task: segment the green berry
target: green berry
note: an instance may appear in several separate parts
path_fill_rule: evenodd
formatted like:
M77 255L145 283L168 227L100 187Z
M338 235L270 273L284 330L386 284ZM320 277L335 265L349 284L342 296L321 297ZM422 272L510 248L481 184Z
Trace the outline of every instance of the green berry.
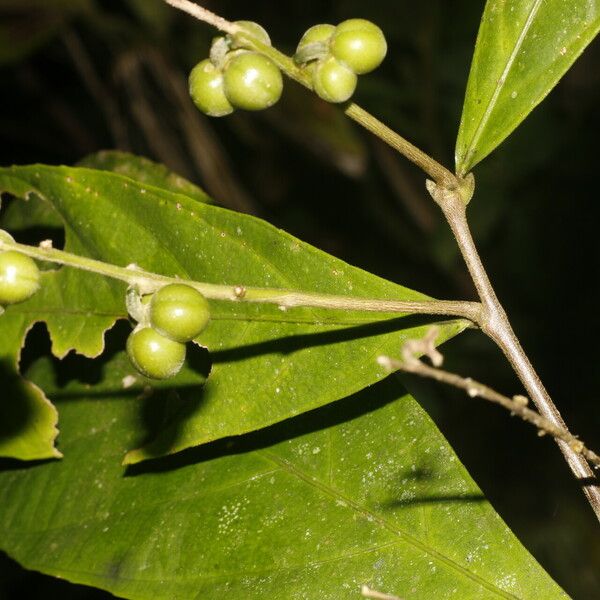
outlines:
M193 339L202 332L208 323L210 317L209 304L202 294L192 287L182 284L169 284L157 291L151 298L149 315L150 323L157 331L171 339L180 342L186 342Z
M223 82L223 74L221 70L214 66L209 59L205 59L196 65L191 72L189 78L189 93L194 103L200 111L210 116L217 117L224 116L232 113L234 109L224 93Z
M330 41L330 51L333 56L343 62L357 74L363 74L371 71L380 65L387 52L387 44L383 33L379 27L369 21L362 19L350 19L338 25Z
M18 252L10 250L0 253L0 305L5 305L18 303L26 300L38 291L40 284L40 272L35 262L29 257Z
M279 69L270 58L255 52L242 52L232 57L225 68L224 75L224 89L226 97L234 107L249 110L260 110L270 107L278 101L281 95L283 87L283 79Z
M171 340L149 327L133 330L128 338L126 346L128 355L134 367L144 376L155 379L165 379L176 375L180 370L185 360L186 348L184 344Z
M325 24L318 24L308 29L302 37L297 47L294 57L295 61L299 64L303 64L312 60L325 57L328 52L328 47L329 41L336 29L335 25Z
M309 44L318 43L327 43L337 28L330 24L318 24L309 28L303 35L298 45L297 50L300 50Z
M332 56L326 58L318 61L312 73L313 83L313 88L317 95L328 102L337 103L344 102L350 98L354 92L357 82L357 76L352 70Z
M268 46L272 44L268 33L262 26L255 22L251 21L236 21L235 24L262 43Z

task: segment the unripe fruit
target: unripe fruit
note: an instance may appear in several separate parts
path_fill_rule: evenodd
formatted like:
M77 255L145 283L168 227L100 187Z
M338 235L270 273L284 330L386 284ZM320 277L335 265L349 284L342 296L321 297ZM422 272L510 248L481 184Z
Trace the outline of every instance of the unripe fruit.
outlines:
M128 356L134 367L144 376L155 379L165 379L176 375L180 370L185 360L186 348L184 344L171 340L149 327L134 330L129 336L126 346Z
M173 340L180 342L187 342L196 337L207 326L210 316L209 304L202 294L192 287L182 284L170 284L158 290L153 296L150 303L149 318L151 326L162 334Z
M355 90L357 82L357 76L352 70L332 56L318 61L312 73L313 83L313 88L317 95L328 102L337 103L344 102L350 98Z
M262 26L255 22L251 21L237 21L234 23L255 38L264 44L269 46L271 45L271 41L268 33Z
M226 65L224 75L224 89L226 97L234 107L249 110L260 110L270 107L278 101L281 95L283 87L283 80L279 68L266 56L253 52L243 52L232 57Z
M32 296L40 288L40 272L35 262L31 258L16 251L9 250L9 251L0 252L0 305L5 305L18 303L26 300Z
M221 70L214 66L209 59L205 59L196 65L192 70L189 77L189 93L194 103L200 111L210 116L217 117L224 116L232 113L234 109L224 93L223 80L223 74Z
M335 25L327 24L318 24L308 29L301 38L296 50L295 59L298 64L303 64L312 60L325 57L328 52L328 47L329 41L336 29Z
M329 24L318 24L309 28L303 35L298 45L297 51L309 44L318 43L326 43L336 30L336 26Z
M380 65L387 52L387 44L382 30L371 22L364 19L350 19L337 26L330 42L330 51L333 56L344 63L357 74L363 74L371 71Z

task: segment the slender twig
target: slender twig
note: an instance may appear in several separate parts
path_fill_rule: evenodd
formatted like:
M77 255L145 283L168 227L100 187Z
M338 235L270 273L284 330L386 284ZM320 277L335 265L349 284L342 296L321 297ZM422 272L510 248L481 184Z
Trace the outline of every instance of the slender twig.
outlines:
M361 595L365 598L373 600L402 600L401 598L395 595L383 593L373 589L366 585L361 585Z
M44 243L37 247L17 243L8 239L0 238L0 250L15 250L36 259L60 264L105 276L122 281L144 293L150 293L169 283L183 283L198 290L208 299L238 302L273 304L283 310L296 307L308 307L349 311L359 311L384 313L439 315L459 317L475 322L478 318L479 304L474 302L429 300L425 301L401 301L323 294L276 288L266 288L238 285L224 285L201 282L166 276L142 270L134 265L122 267L55 249Z
M495 293L480 259L468 226L465 209L474 191L474 181L472 176L461 177L453 174L440 164L356 105L350 104L344 108L348 116L383 140L418 166L434 180L428 182L428 190L441 208L453 232L484 308L480 323L484 331L502 350L541 414L560 428L566 428L558 410L552 401L523 350ZM235 36L237 43L268 55L288 76L311 89L309 74L294 64L293 60L270 46L263 44L244 31L232 31L235 25L186 0L164 0L172 5ZM600 490L588 463L564 441L558 440L559 445L575 477L584 483L584 492L596 515L600 521Z
M165 0L166 3L189 14L197 19L207 23L224 32L231 34L235 34L240 30L238 26L232 23L199 5L189 1L190 0Z
M428 332L423 338L405 341L401 349L401 361L385 356L378 357L378 363L391 371L399 370L441 382L463 390L472 398L479 397L502 406L521 419L534 425L538 431L538 435L549 435L565 444L574 452L587 460L598 468L600 464L600 456L588 448L584 443L565 428L546 418L528 407L528 400L525 396L517 395L510 398L477 381L440 369L443 360L442 356L435 346L435 341L439 333L436 327L431 327ZM427 365L417 357L424 355L429 357L433 366Z
M482 303L483 310L479 324L481 328L500 348L510 363L541 415L559 428L568 430L559 412L521 346L513 330L503 307L498 299L480 258L472 237L466 216L466 205L455 191L442 188L432 182L428 182L428 189L434 199L440 206L451 228ZM567 443L558 438L557 442L574 476L583 483L583 491L600 521L600 488L592 470L584 458Z
M377 136L422 169L428 175L437 182L450 187L457 185L457 177L441 164L384 124L358 105L354 103L346 103L343 108L346 115L360 125ZM307 71L296 65L292 59L271 46L263 44L246 31L241 30L235 23L230 22L198 5L188 0L165 0L168 4L185 12L198 19L234 36L238 43L260 52L270 57L286 75L308 88L312 89L311 78Z
M378 137L400 153L420 168L437 182L447 186L452 186L457 178L446 168L424 152L405 139L358 105L354 103L350 103L344 110L345 114L350 118Z

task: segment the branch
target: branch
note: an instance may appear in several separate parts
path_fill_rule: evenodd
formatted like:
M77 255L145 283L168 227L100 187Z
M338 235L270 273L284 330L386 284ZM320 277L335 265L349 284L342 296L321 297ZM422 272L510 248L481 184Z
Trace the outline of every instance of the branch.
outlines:
M401 348L401 360L396 360L386 356L381 356L377 358L378 363L391 371L398 370L441 382L463 390L472 398L479 397L504 407L512 414L533 425L537 428L539 437L547 434L564 443L575 453L586 459L600 469L600 456L586 447L584 443L566 429L559 426L528 407L528 400L525 396L517 395L510 398L477 381L440 369L444 358L434 345L438 334L437 328L431 327L426 336L420 339L414 339L406 341ZM417 356L426 355L431 360L433 367L423 363Z
M173 7L186 12L197 19L207 23L222 31L233 35L239 32L240 28L234 24L204 8L188 0L165 0L165 2Z
M541 415L557 427L566 431L567 429L559 411L545 388L523 349L496 294L483 265L471 234L466 215L466 204L457 191L438 185L431 181L427 181L427 188L433 198L441 208L450 226L475 286L483 308L479 323L483 332L495 342L505 355ZM577 453L570 445L559 438L557 441L569 467L577 480L584 482L583 490L599 521L600 519L600 487L592 470L581 454Z
M277 288L248 287L241 285L223 285L201 282L166 276L142 270L134 265L122 267L52 248L50 243L43 242L37 247L17 243L4 236L0 236L0 250L13 250L39 260L60 264L120 280L137 289L143 294L151 293L169 283L182 283L199 290L207 299L240 302L275 304L282 310L295 307L308 307L349 311L359 311L383 313L439 315L464 318L473 322L477 322L480 305L474 302L429 300L423 301L403 301L363 298L306 292Z
M360 125L378 137L420 168L430 177L439 183L449 187L459 187L461 181L445 167L355 103L346 103L343 110L346 115ZM269 45L265 45L235 24L188 0L163 0L168 4L189 14L199 20L209 24L235 37L237 43L263 54L272 59L285 74L307 88L312 90L311 78L307 71L294 63L293 59Z
M480 259L469 230L465 209L474 192L474 179L470 173L463 178L453 174L439 163L355 104L350 103L345 106L345 114L370 131L422 169L433 181L427 181L427 189L441 208L451 228L476 288L483 307L479 322L487 335L500 347L543 417L565 432L566 427L557 408L552 401L522 348L495 293ZM263 44L244 31L235 31L235 25L187 0L164 0L169 4L184 11L231 34L239 45L268 55L288 76L312 90L309 74L295 65L293 60L272 47ZM565 441L558 439L559 446L573 474L579 481L585 481L584 492L598 519L600 520L600 487L589 483L596 479L586 460Z

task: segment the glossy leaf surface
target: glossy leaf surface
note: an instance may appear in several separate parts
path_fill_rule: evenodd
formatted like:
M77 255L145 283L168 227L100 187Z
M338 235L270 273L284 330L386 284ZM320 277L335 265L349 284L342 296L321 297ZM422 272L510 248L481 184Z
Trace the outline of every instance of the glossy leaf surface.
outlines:
M157 273L219 284L263 286L388 299L423 300L425 296L361 271L298 240L259 219L211 206L185 195L144 184L114 173L82 168L32 166L0 170L0 188L23 198L32 192L52 205L65 224L67 250L122 266L133 263ZM397 355L403 339L417 337L425 332L424 320L395 315L298 308L282 311L277 306L215 301L211 303L211 323L197 341L209 349L212 368L207 382L166 425L153 444L127 455L129 463L222 438L251 431L348 396L388 375L376 360L380 354ZM13 306L3 318L26 313L31 322L46 321L56 356L62 356L71 349L91 357L102 351L104 332L119 318L125 318L125 284L70 268L57 271L55 286L45 286L30 302ZM465 329L465 321L451 321L441 327L440 342Z
M456 148L456 167L459 174L464 175L498 146L546 96L600 30L600 0L488 0L482 19L468 83Z
M58 385L48 358L34 365L31 378L47 390L60 409L65 460L24 468L12 468L0 474L0 543L7 552L26 567L109 590L120 597L140 599L239 598L246 600L360 598L360 584L408 598L543 598L547 600L566 597L512 535L483 497L430 419L394 379L388 379L348 399L245 437L222 441L144 465L125 468L118 465L121 454L136 441L140 426L139 400L120 390L120 376L128 370L122 353L105 366L106 378L96 386L74 381Z
M211 198L200 188L161 164L144 157L125 152L113 150L105 150L90 155L79 161L78 166L94 169L114 172L125 176L144 184L149 185L173 192L183 194L201 202L212 203Z

